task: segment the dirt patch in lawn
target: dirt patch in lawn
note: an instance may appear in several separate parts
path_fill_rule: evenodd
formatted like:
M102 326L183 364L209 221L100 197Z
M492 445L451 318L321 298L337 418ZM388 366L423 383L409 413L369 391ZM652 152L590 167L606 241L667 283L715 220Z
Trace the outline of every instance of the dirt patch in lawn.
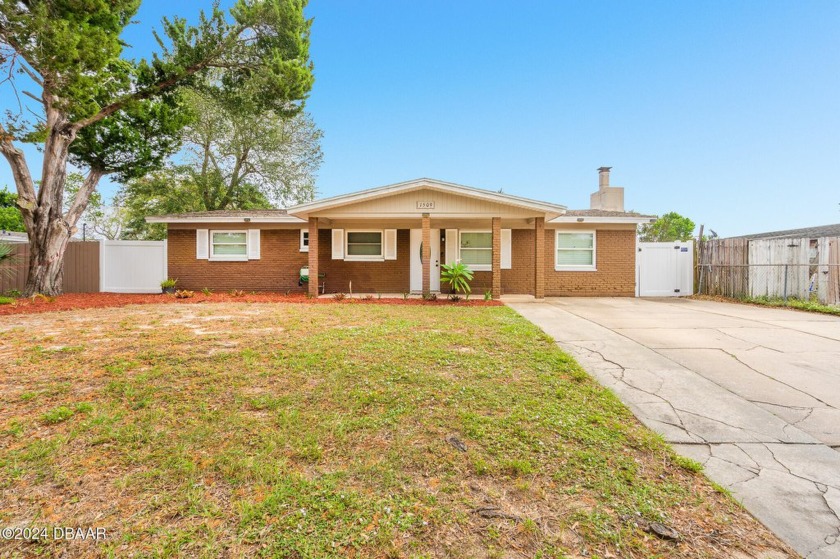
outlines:
M141 304L185 304L210 303L293 303L312 304L375 305L446 306L502 306L501 301L469 300L451 301L443 295L435 300L425 300L421 298L378 298L374 295L369 298L347 297L342 299L326 298L309 298L305 294L297 293L288 294L275 292L247 293L236 295L228 293L209 293L195 292L191 298L178 298L173 294L130 294L108 293L86 293L66 294L54 297L19 298L8 304L0 305L0 315L27 314L95 308L119 307Z
M362 304L323 305L215 303L134 306L0 318L0 526L105 528L104 541L11 541L0 552L11 556L348 557L603 557L776 558L794 556L787 547L651 433L610 393L599 386L545 335L510 309ZM675 541L656 535L655 522L677 533Z

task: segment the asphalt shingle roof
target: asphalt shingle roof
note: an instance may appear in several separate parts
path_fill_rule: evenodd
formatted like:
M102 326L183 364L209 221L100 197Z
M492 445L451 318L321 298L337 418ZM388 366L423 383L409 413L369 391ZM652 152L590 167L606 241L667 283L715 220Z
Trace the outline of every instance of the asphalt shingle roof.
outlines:
M776 238L809 238L832 237L840 237L840 223L834 224L796 229L783 230L761 233L744 235L732 238L753 239Z

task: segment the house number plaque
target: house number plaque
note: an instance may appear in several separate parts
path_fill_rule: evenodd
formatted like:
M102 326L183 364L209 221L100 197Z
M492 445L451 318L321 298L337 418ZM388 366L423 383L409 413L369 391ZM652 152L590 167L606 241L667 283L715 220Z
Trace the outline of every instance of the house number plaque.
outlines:
M416 204L416 209L420 209L424 210L433 209L435 208L435 202L433 201L417 201Z

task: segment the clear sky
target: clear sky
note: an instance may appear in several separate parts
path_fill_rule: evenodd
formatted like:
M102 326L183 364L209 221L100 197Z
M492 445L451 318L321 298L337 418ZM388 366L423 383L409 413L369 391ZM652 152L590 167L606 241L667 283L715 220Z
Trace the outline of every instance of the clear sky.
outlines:
M314 20L311 52L317 78L307 108L324 133L324 163L317 182L319 196L328 196L424 176L561 203L575 209L588 207L590 193L597 188L597 166L613 166L612 184L625 187L626 208L647 213L681 212L723 236L840 222L840 1L691 1L547 1L314 0L306 10ZM133 56L147 55L154 47L150 31L164 14L191 17L210 2L144 0L135 25L125 33ZM12 184L7 164L0 161L0 183ZM3 107L10 107L9 92L2 91ZM114 185L103 185L107 195Z

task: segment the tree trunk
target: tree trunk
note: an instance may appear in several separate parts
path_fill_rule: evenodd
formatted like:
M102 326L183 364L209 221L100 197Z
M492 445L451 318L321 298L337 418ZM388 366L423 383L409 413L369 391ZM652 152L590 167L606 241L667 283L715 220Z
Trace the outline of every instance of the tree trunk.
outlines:
M43 232L34 231L30 232L30 253L27 282L24 291L24 296L31 296L39 293L46 295L57 295L61 293L63 288L63 276L64 254L71 235L67 229L60 224L53 222L52 224L47 223L48 230Z
M94 168L90 171L67 213L63 214L63 199L69 148L76 135L76 129L64 114L54 109L47 102L47 137L44 144L44 157L40 185L36 191L23 151L13 145L11 136L4 132L0 140L0 150L12 167L18 194L18 203L29 238L30 258L27 281L24 292L27 297L37 294L56 295L62 293L64 254L69 240L76 231L75 225L85 208L91 195L104 173Z

